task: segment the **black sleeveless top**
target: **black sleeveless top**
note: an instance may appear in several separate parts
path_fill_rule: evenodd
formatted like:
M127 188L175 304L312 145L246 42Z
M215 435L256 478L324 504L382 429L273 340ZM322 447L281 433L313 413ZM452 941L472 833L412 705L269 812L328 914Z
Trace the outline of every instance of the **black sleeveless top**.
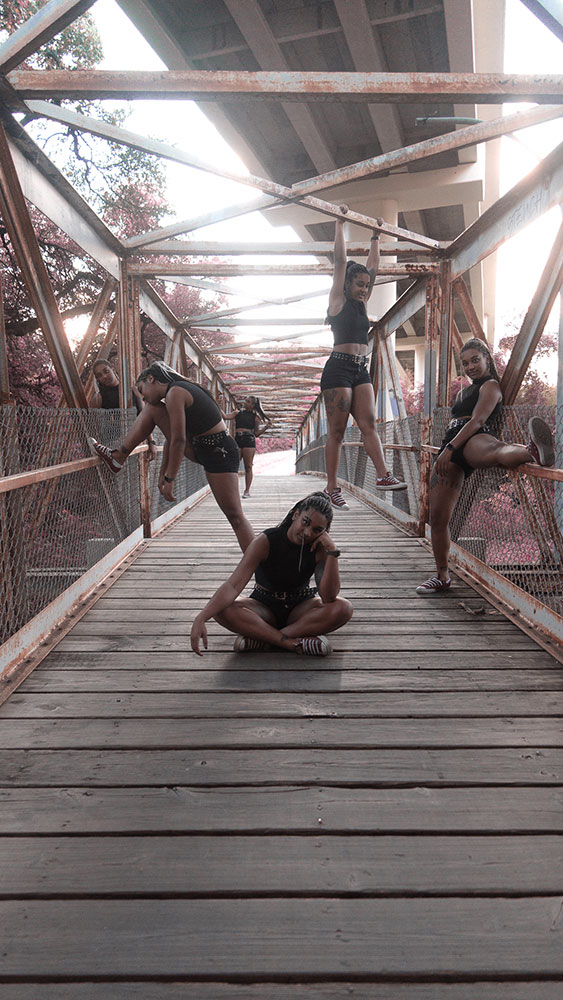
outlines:
M238 430L247 430L254 433L255 427L256 414L252 411L244 409L236 413L235 422L235 428Z
M112 386L105 386L100 384L98 388L101 400L101 409L120 409L119 396L119 384ZM131 397L132 401L129 405L135 407L139 414L142 408L141 403L133 391Z
M368 333L370 325L364 302L346 299L342 308L336 316L327 315L327 322L333 331L335 347L347 343L357 343L367 346L368 342Z
M186 425L186 434L189 439L207 432L222 420L219 408L211 396L195 383L183 379L175 381L168 386L165 395L174 387L178 386L190 392L193 398L193 404L185 410Z
M278 526L273 528L265 529L263 533L268 538L270 549L268 557L257 565L255 573L255 583L269 590L284 592L303 589L307 587L315 569L316 561L316 553L312 552L310 544L303 545L292 543L287 537L287 527Z
M493 376L488 375L483 378L475 381L465 388L460 391L451 409L451 414L453 418L460 418L471 417L477 402L481 386L490 380L497 381ZM488 421L497 416L503 404L501 399L487 419Z

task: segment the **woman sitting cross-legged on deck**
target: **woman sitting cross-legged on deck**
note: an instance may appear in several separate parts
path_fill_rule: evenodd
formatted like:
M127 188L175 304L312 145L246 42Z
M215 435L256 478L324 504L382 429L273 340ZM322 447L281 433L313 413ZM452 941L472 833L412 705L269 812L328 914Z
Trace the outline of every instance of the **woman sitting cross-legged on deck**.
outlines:
M534 463L549 467L555 461L551 430L540 417L532 417L529 422L530 439L527 445L503 443L493 434L489 421L496 416L502 406L502 394L494 361L486 344L476 337L465 343L459 355L464 372L471 380L471 385L460 391L451 410L452 419L448 427L432 470L430 485L430 510L431 538L437 573L415 589L419 595L426 596L448 590L451 585L448 567L450 543L449 523L464 482L474 470L499 466L512 469L526 463Z
M351 619L353 610L349 602L338 596L340 588L338 557L340 553L328 532L332 521L332 508L329 498L321 493L314 493L295 504L278 527L266 529L254 539L231 576L216 592L194 621L191 632L191 648L201 656L200 641L207 650L208 641L205 623L212 618L237 635L233 646L236 652L258 651L273 646L299 654L324 656L332 651L325 633L335 631ZM249 597L238 597L254 573L256 586ZM308 585L314 572L319 594Z

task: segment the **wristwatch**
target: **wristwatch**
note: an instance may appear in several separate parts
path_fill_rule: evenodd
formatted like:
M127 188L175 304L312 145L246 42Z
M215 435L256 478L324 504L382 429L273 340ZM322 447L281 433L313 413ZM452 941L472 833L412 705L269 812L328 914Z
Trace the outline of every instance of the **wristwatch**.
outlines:
M328 550L326 553L327 556L332 556L336 558L340 556L341 552L338 548L333 550Z
M168 477L165 473L164 477L163 477L166 482L170 483L174 482L174 478Z

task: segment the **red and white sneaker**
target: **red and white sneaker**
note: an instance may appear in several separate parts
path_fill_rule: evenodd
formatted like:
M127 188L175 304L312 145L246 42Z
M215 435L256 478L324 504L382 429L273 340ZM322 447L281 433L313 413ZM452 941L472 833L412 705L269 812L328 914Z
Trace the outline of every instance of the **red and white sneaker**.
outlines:
M342 490L338 486L330 492L326 487L323 492L330 500L333 507L342 510L350 510L349 506L346 502L342 495Z
M321 635L319 636L301 638L297 640L297 652L304 655L315 656L327 656L332 652L332 648L326 636Z
M442 581L436 576L429 579L422 584L416 587L416 592L422 596L426 596L449 590L452 582L450 577L447 581Z
M116 474L121 470L122 466L113 458L113 454L110 448L100 443L92 437L88 437L87 441L91 452L95 457L99 457L110 470L112 473Z
M407 484L399 480L392 473L388 472L385 476L376 479L376 488L387 490L402 490L407 488Z
M239 635L234 639L233 650L238 653L241 653L257 651L264 651L270 648L269 644L256 638Z
M532 417L528 423L528 427L531 438L527 445L527 449L532 455L535 463L544 467L550 467L554 465L555 457L552 432L546 422L542 419L538 417Z

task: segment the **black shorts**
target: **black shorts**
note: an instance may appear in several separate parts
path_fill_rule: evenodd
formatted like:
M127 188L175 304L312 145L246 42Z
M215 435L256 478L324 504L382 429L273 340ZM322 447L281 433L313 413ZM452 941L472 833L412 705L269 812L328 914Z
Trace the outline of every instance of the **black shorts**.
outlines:
M197 463L202 465L206 472L213 473L238 473L239 463L239 450L233 438L224 431L208 435L204 435L192 439L192 445Z
M451 461L463 470L465 480L469 478L475 470L463 457L463 448L451 453ZM438 454L441 454L446 446L459 432L460 427L459 425L447 429L440 446L440 450ZM475 434L486 433L493 437L496 437L488 426L486 425L476 431Z
M281 630L287 623L291 611L300 604L310 599L316 595L317 591L315 587L299 591L294 594L288 593L284 599L278 598L273 594L270 594L261 588L255 588L250 595L251 598L264 605L273 611L275 618L275 624L277 628Z
M321 392L333 388L353 388L362 384L371 384L371 379L365 358L359 359L354 355L347 355L342 352L332 352L325 365L322 376L320 386Z
M255 435L249 431L236 431L235 437L235 441L239 448L255 448L256 444Z

